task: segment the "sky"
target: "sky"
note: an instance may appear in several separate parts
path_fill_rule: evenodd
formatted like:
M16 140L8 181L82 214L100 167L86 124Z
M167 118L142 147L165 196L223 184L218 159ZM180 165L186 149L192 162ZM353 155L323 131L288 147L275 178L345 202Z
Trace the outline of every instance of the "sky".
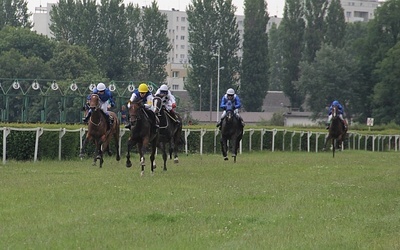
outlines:
M174 8L178 10L185 11L187 5L191 3L191 0L158 0L158 5L160 10L170 10ZM268 3L267 9L270 16L274 16L275 15L279 17L283 17L283 11L285 0L267 0L267 5ZM57 3L57 0L27 0L28 4L28 8L30 12L34 13L35 7L39 7L41 5L46 8L47 3ZM135 4L139 4L139 6L149 6L153 0L124 0L125 4L131 3ZM243 15L244 11L243 3L244 5L244 0L232 0L233 3L237 8L236 14Z

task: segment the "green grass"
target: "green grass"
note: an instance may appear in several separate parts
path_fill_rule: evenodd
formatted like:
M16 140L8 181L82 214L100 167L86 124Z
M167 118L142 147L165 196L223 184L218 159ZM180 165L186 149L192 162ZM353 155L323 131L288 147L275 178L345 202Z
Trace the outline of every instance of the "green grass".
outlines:
M400 249L400 185L399 152L377 153L362 151L338 152L333 159L331 153L304 153L264 152L239 155L235 165L232 161L224 162L221 155L181 155L178 166L168 161L168 171L163 173L159 164L154 176L150 175L149 165L145 167L145 176L140 177L137 154L133 159L135 167L128 169L124 167L125 159L117 163L113 157L107 157L102 169L91 165L91 159L80 161L9 162L5 165L0 165L0 249ZM157 164L162 159L157 155Z

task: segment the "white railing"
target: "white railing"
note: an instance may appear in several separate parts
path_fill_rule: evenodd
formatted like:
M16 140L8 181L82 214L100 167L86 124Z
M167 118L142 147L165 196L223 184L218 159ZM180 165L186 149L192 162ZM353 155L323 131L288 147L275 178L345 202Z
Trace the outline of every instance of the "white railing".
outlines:
M253 151L252 144L252 138L255 132L260 132L260 152L264 149L263 140L264 136L268 132L272 133L272 140L271 151L274 152L277 138L276 139L277 132L282 132L282 151L286 151L285 139L287 135L290 135L290 151L294 151L293 144L293 140L296 134L299 134L299 151L306 150L307 152L311 152L311 139L312 135L315 135L315 152L318 152L318 145L320 136L324 136L324 140L327 136L327 132L297 131L292 131L284 129L245 129L244 134L249 133L248 145L249 151ZM371 151L384 151L386 144L387 146L387 150L392 150L399 151L400 140L399 142L400 135L364 135L354 132L348 132L348 144L347 148L354 150L364 148L364 150L368 150L367 145L369 139L371 138L372 142L372 147ZM46 131L59 132L58 149L58 159L62 160L62 139L66 132L78 132L81 139L82 139L88 128L83 128L71 130L63 128L58 129L34 128L22 128L2 127L0 129L3 133L3 164L6 164L7 142L7 137L11 131L29 131L36 132L34 155L34 161L37 161L40 136ZM204 142L203 140L206 133L214 133L214 153L217 153L217 146L220 144L217 138L219 134L219 129L183 129L185 141L184 150L186 154L189 154L189 150L187 140L191 132L200 132L199 153L203 154ZM304 135L307 135L307 146L303 150L301 141ZM121 149L122 136L129 130L124 128L120 132L119 144ZM239 152L242 153L243 139L240 144ZM362 138L365 138L363 147L361 144ZM80 140L80 148L82 148L82 140ZM394 148L391 148L393 138Z

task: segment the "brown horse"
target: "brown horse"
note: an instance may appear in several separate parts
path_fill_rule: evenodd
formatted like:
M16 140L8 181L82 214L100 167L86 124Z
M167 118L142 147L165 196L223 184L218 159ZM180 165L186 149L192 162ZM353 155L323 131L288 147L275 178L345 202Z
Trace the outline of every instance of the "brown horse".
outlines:
M336 105L332 107L332 118L331 123L329 127L329 132L327 137L325 141L323 150L325 151L326 150L326 146L328 141L331 140L332 145L333 157L335 156L335 149L340 147L341 148L342 147L342 143L346 135L347 131L343 122L340 117L340 115L338 107Z
M158 131L154 128L155 120L155 116L156 115L149 113L153 111L145 109L142 100L135 100L129 104L131 105L128 110L129 114L130 130L130 136L128 140L127 146L126 165L128 168L132 166L130 159L130 152L133 146L136 145L138 149L140 158L141 170L141 176L145 175L144 174L145 160L145 155L147 146L150 146L151 150L150 158L151 166L151 173L153 174L156 167L155 159L155 155L158 141Z
M166 165L167 159L167 143L169 146L169 158L172 159L172 154L174 154L174 163L179 163L178 152L179 146L182 140L181 138L182 132L182 120L180 116L176 113L175 114L179 122L177 123L170 113L166 110L165 105L162 104L162 100L160 97L156 96L153 101L153 104L156 110L155 111L158 116L160 121L159 136L159 141L158 146L161 150L163 154L163 163L164 161L163 170L166 171L167 169Z
M114 112L109 111L109 115L114 119L113 125L109 128L109 124L107 123L106 114L101 110L100 105L100 97L96 94L91 94L90 99L88 103L88 107L91 111L91 115L88 124L88 131L82 145L82 148L80 153L80 157L83 158L85 154L85 146L87 142L94 141L95 149L93 165L95 165L98 158L100 161L100 167L102 167L103 161L103 153L107 150L110 155L109 147L109 143L113 137L116 150L116 160L119 161L120 159L119 144L119 132L120 134L119 122L117 116Z

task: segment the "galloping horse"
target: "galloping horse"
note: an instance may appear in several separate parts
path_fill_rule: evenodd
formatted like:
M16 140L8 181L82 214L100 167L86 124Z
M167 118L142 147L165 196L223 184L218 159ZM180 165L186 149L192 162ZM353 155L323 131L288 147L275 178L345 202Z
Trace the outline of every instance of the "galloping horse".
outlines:
M341 147L347 131L344 124L339 116L340 115L338 107L336 105L332 107L332 118L331 123L329 127L329 133L325 141L323 150L326 150L326 147L328 140L331 140L333 153L333 158L335 155L335 151L336 147Z
M100 105L100 97L96 94L91 94L89 102L88 107L91 111L91 115L88 124L88 131L86 136L83 142L82 147L80 154L80 157L83 158L85 153L85 147L86 143L90 141L94 141L96 150L94 157L93 165L95 165L98 158L100 161L100 169L104 161L103 158L103 153L106 149L110 155L109 147L109 143L113 137L116 150L116 160L119 161L120 160L119 147L119 132L120 134L119 122L117 116L114 112L109 111L109 115L112 116L114 121L112 126L108 129L109 125L105 116L106 114L101 110Z
M243 126L240 120L235 116L233 107L233 103L229 100L227 103L226 115L222 122L221 127L221 140L220 138L221 145L221 149L224 159L224 160L228 160L227 154L228 148L228 140L232 151L232 157L234 157L234 162L236 162L237 151L239 147L243 134Z
M158 140L158 131L154 131L153 126L155 122L147 113L144 107L142 100L134 100L130 105L128 112L129 112L130 132L130 136L128 140L127 148L127 152L126 159L127 157L126 166L128 168L132 166L130 159L130 152L133 146L137 144L138 152L139 150L141 169L141 176L144 176L145 158L144 156L146 151L147 146L150 145L151 149L150 162L151 160L151 173L153 174L156 166L155 161L155 156Z
M158 147L162 150L164 163L163 170L166 171L167 169L166 165L167 157L166 148L167 142L169 145L169 154L171 160L174 153L174 163L179 163L178 154L179 143L181 142L182 126L182 120L180 116L176 113L175 114L180 123L176 123L175 119L167 111L164 105L162 105L162 101L160 97L156 96L153 100L153 104L156 110L156 115L158 115L160 122L159 136L159 140Z

